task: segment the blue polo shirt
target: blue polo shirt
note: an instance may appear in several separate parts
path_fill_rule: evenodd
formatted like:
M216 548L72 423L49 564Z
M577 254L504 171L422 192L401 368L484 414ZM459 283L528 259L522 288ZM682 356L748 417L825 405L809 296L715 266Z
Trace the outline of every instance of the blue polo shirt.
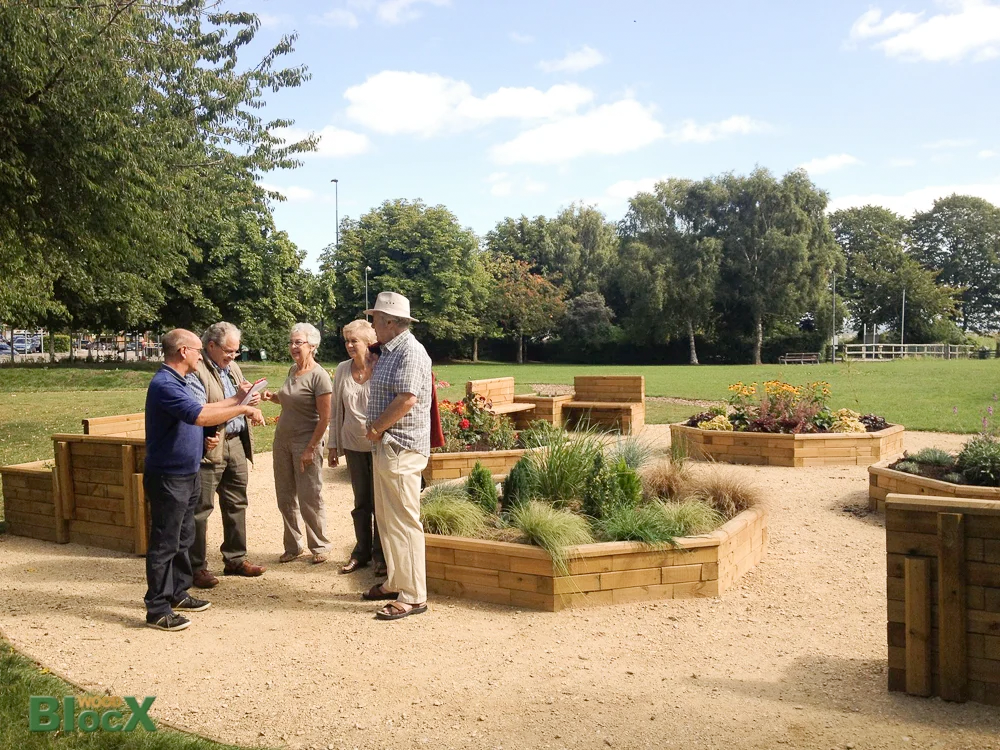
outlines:
M192 395L184 378L172 368L164 364L152 379L147 391L145 410L146 472L173 475L197 474L203 454L203 428L194 424L203 407Z

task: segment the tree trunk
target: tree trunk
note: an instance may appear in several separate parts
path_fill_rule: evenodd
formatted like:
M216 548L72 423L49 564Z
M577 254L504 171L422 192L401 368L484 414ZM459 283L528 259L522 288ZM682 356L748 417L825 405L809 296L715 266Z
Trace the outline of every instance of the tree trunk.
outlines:
M517 360L516 360L518 364L523 364L524 360L523 338L523 334L519 332L517 339Z
M479 363L478 347L479 337L475 336L473 339L472 358L473 363Z
M762 365L761 355L763 332L762 318L758 316L755 320L755 336L753 356L754 356L754 365Z
M689 364L698 365L699 363L696 350L695 333L693 323L689 318L687 324L689 339L689 351L690 353Z

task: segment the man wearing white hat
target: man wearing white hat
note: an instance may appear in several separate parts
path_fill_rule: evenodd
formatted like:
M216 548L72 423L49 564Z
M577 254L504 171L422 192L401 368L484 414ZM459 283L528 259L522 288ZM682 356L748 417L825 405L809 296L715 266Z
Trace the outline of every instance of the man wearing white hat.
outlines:
M430 453L431 358L409 330L410 324L418 321L410 315L409 299L397 293L383 292L378 295L374 308L364 312L373 316L372 323L382 349L371 378L367 418L369 439L374 443L375 509L389 577L384 584L374 586L362 596L369 600L388 600L388 604L376 613L378 619L394 620L427 611L425 545L420 515L420 479Z

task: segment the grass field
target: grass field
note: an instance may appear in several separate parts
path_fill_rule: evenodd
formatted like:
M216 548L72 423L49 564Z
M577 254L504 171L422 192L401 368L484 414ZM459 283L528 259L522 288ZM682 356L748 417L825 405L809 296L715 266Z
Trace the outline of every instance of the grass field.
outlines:
M529 392L532 384L572 384L575 374L644 374L647 395L722 401L728 394L725 388L734 381L754 382L777 378L796 383L826 379L833 388L832 406L879 413L912 429L970 433L979 430L990 406L1000 407L994 398L1000 391L1000 362L993 360L910 360L897 362L798 366L601 366L486 363L443 364L435 368L438 378L451 384L439 392L442 398L461 398L466 380L510 375L516 378L518 392ZM0 465L51 458L51 433L79 431L82 418L142 411L146 386L157 365L116 366L103 365L0 367ZM650 402L646 420L651 423L678 422L694 410L683 405ZM274 388L284 381L288 365L252 363L243 368L248 378L267 377ZM273 426L257 431L259 451L269 450L273 436ZM266 414L278 414L276 407L265 405Z
M154 734L140 729L128 734L99 731L90 734L79 731L64 734L60 732L30 732L28 723L29 701L30 696L53 696L61 701L63 696L77 696L87 694L40 668L33 662L20 655L5 641L0 638L0 750L31 750L44 748L104 750L127 748L131 750L236 750L235 746L221 744L158 726Z

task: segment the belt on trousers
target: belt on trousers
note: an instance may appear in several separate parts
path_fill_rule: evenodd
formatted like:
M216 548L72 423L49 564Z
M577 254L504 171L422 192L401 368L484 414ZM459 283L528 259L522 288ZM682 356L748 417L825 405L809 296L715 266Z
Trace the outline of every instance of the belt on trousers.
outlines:
M232 439L240 438L243 434L243 430L233 433L227 433L226 438L227 440Z

